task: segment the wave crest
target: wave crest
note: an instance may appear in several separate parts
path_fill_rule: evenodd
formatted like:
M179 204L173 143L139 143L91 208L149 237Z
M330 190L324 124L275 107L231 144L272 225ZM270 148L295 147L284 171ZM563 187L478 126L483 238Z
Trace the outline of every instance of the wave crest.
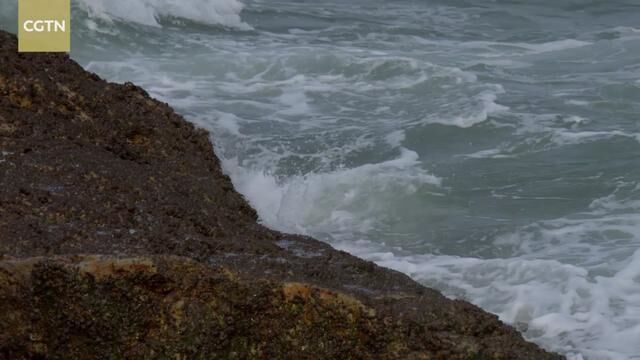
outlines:
M243 30L252 30L251 26L242 21L240 14L245 5L237 0L142 0L135 1L124 0L76 0L76 3L92 17L108 21L118 20L137 23L150 26L161 27L160 18L181 18L208 25L218 25Z

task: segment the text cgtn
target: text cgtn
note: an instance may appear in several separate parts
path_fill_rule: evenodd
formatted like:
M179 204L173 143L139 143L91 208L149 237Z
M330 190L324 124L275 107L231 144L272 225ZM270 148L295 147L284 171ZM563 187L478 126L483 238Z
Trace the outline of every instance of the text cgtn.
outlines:
M60 21L56 20L27 20L23 22L23 27L26 32L66 32L66 21L64 20Z

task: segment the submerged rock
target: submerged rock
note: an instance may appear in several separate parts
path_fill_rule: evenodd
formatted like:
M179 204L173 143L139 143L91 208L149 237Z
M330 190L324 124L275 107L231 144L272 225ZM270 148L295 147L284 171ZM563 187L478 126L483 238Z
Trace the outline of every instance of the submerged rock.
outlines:
M436 291L423 287L404 275L354 257L311 238L282 234L259 225L255 212L223 173L206 132L198 129L173 112L169 106L150 98L145 91L131 84L113 85L86 71L62 54L18 54L15 36L0 31L0 260L0 318L0 356L11 358L49 357L54 358L413 358L469 359L474 358L528 359L561 358L523 340L519 333L493 316L464 301L449 300Z

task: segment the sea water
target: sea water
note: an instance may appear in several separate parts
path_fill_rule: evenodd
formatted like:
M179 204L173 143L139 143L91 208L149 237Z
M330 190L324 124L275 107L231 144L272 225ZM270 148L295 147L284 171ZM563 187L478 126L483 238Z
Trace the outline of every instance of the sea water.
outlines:
M280 0L73 0L72 58L111 81L133 81L201 127L211 131L217 153L236 186L258 211L263 224L280 230L311 235L358 256L405 273L453 298L465 299L493 313L522 331L527 339L574 359L640 359L640 2L633 0L592 1L584 0ZM0 6L0 25L15 30L15 0L3 0Z

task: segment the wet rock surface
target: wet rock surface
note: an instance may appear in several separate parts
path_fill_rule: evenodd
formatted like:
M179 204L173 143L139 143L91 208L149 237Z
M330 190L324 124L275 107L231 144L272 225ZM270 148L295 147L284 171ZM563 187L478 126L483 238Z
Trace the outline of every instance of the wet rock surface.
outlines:
M18 54L16 37L0 31L0 259L4 259L0 265L0 356L15 358L40 356L54 358L217 358L482 358L527 359L561 358L524 341L519 333L493 316L464 301L452 301L401 274L354 257L311 238L280 233L261 226L254 211L223 173L207 133L191 124L133 84L113 85L86 71L62 54Z

